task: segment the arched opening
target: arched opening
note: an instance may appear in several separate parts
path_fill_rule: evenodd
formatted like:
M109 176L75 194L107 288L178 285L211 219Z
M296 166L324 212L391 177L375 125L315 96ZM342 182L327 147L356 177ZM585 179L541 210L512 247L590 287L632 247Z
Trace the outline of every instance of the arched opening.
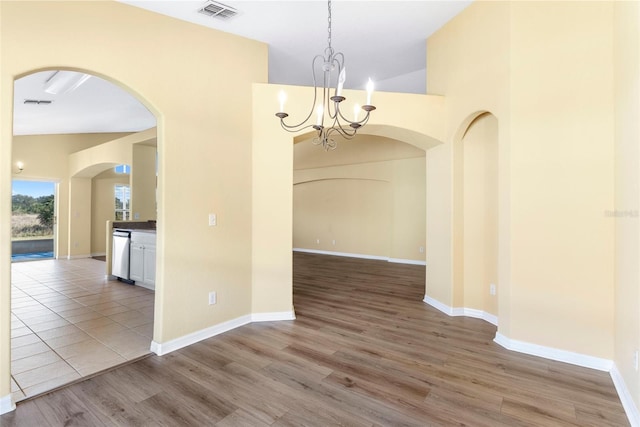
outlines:
M498 308L498 226L498 119L489 112L481 112L473 115L462 125L453 146L453 306L462 308L477 315L497 324Z
M308 139L294 144L293 233L293 250L367 258L425 265L425 193L425 150L400 140L378 135L364 134L353 139L340 141L336 150L324 153Z
M398 308L408 301L421 301L424 295L427 256L426 249L426 151L441 143L435 139L409 129L385 125L368 125L355 139L339 141L337 149L328 153L313 145L309 135L300 136L294 140L293 183L293 199L294 299L299 305L295 310L313 311L314 301L310 297L310 283L317 283L318 289L334 289L338 295L346 289L359 289L363 300L386 294L390 298L386 303ZM358 288L360 280L350 281L357 276L369 283L371 287ZM338 283L331 283L336 277L345 277ZM316 257L298 252L322 255Z
M252 300L253 318L290 319L294 317L293 282L294 273L291 253L293 245L294 177L294 148L299 142L310 138L311 134L301 134L291 137L268 115L257 115L254 120L253 145L253 166L252 181L254 192L252 207L253 216L252 227ZM387 108L376 110L375 119L358 131L359 136L366 137L369 133L409 144L426 152L424 160L426 172L429 155L440 147L449 148L443 143L446 135L444 116L445 112L442 98L435 96L408 96L388 93L380 96L386 98ZM280 87L272 85L254 85L254 105L277 98ZM307 88L300 87L286 87L290 100L306 99ZM426 283L424 266L416 266L423 278L417 293L411 298L424 296ZM425 233L418 237L426 240L424 256L432 257L427 246L429 238L427 215L421 217L425 224ZM316 158L327 158L336 152L326 153L314 146ZM409 141L405 140L406 133L415 136ZM300 105L293 107L292 111L305 107ZM420 245L412 249L419 253ZM329 244L333 245L333 239L329 239ZM300 96L291 96L293 92ZM353 141L346 141L343 146ZM336 238L336 246L340 243Z
M34 179L55 179L59 184L59 201L57 212L57 259L42 264L22 265L12 272L12 319L19 327L12 330L12 357L11 370L14 402L24 399L148 353L152 339L156 296L151 291L115 281L107 275L107 264L91 256L103 256L110 243L107 231L107 220L115 220L117 213L117 186L131 186L132 175L119 173L116 166L125 164L141 173L136 158L135 135L145 134L150 129L154 135L152 147L147 146L145 164L151 164L153 186L145 189L153 205L153 214L149 208L140 220L155 220L156 147L155 130L157 115L131 90L86 70L65 70L58 68L25 73L15 80L13 159L24 163L23 175ZM50 82L61 76L55 86Z

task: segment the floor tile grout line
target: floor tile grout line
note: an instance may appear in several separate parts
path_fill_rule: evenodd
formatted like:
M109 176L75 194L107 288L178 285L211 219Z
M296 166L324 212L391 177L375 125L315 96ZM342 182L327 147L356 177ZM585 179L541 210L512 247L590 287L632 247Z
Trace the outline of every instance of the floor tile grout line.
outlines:
M18 382L14 375L12 374L11 373L11 377L22 393L26 396L26 393L25 393L23 388L22 387Z
M127 299L149 297L148 293L135 291L130 293L128 289L110 289L103 293L105 283L103 275L96 275L89 278L90 282L83 286L77 282L87 276L81 273L73 274L72 278L54 282L50 280L51 274L68 274L68 271L46 272L42 271L29 275L23 272L22 275L30 279L20 285L12 287L12 294L19 292L20 297L25 298L35 306L47 310L43 315L54 314L69 324L61 327L73 326L87 335L93 341L111 349L120 359L130 360L132 356L125 356L126 351L119 350L80 327L67 319L74 316L64 316L55 308L47 305L61 302L76 305L80 308L85 308L91 312L99 315L96 319L106 318L110 321L123 327L125 331L131 332L142 339L151 342L152 339L134 329L153 322L153 314L150 316L138 310L152 305L154 303L133 308L119 302ZM41 342L80 377L84 376L81 371L72 365L37 332L30 326L16 313L11 312L15 319ZM122 307L123 311L116 313L106 314L93 307L100 304L92 304L94 297L98 297L108 295L109 300L104 302L113 303L117 307ZM131 327L122 320L118 321L109 316L116 316L121 313L135 313L134 317L140 316L150 321ZM23 395L27 396L26 388L19 384L13 375L12 376ZM136 355L140 357L150 354L148 348L143 355ZM32 311L25 306L25 313ZM36 318L40 316L34 316L24 320ZM29 294L35 289L36 294ZM31 324L36 325L47 321ZM55 328L39 331L44 332ZM46 280L41 279L46 275Z

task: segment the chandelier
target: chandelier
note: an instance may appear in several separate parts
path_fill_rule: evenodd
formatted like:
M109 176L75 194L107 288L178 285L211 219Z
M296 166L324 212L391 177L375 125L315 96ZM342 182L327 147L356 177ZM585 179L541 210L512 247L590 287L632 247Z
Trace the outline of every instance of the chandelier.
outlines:
M356 134L358 129L366 124L369 120L370 112L377 108L371 104L371 98L373 91L373 83L370 78L366 86L367 96L367 103L361 107L356 104L353 110L353 120L347 119L339 107L346 98L341 94L346 77L345 62L343 53L333 51L331 27L332 22L331 7L331 0L328 0L328 46L324 51L323 55L319 54L314 57L312 63L312 72L314 88L314 95L310 112L303 121L295 125L290 125L284 122L288 115L284 110L286 95L284 91L279 92L280 112L275 114L280 120L282 128L290 132L298 132L306 128L313 128L318 134L313 140L313 145L321 145L325 151L332 150L338 146L334 136L338 134L347 139L353 138ZM316 74L317 70L321 72L322 78L322 100L318 103L318 82ZM315 109L316 119L312 124L312 118ZM360 120L361 110L366 113Z

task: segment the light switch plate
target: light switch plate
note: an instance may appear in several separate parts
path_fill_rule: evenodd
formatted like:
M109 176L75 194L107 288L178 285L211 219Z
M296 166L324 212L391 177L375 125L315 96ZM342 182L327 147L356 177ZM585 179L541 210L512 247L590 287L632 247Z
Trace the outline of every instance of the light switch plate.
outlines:
M208 225L211 226L216 226L217 224L217 218L216 214L212 213L210 213L208 217Z

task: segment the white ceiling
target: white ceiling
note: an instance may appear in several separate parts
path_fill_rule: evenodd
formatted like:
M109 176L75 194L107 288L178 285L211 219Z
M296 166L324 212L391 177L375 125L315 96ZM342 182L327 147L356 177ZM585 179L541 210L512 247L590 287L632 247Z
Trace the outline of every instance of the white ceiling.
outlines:
M332 5L332 43L335 50L345 53L347 73L346 88L362 89L369 76L376 82L376 90L415 93L426 93L426 39L434 32L470 4L472 0L420 1L403 1L371 0L367 1L333 0ZM124 3L201 25L261 41L269 44L269 82L278 84L311 85L311 61L315 55L323 53L327 43L327 2L314 0L302 1L221 1L239 11L237 16L227 21L206 16L197 12L206 1L176 0L118 0ZM61 95L50 95L43 91L43 84L52 72L29 75L15 82L15 98L14 135L33 134L140 131L155 125L155 119L136 99L118 87L94 76L73 92ZM49 105L24 105L24 99L49 99L55 101Z
M94 75L72 92L55 95L45 92L44 83L55 71L48 71L31 74L15 81L14 88L14 135L62 134L67 133L137 132L156 126L156 117L143 106L136 98L119 87ZM50 104L24 104L25 99L54 101Z

